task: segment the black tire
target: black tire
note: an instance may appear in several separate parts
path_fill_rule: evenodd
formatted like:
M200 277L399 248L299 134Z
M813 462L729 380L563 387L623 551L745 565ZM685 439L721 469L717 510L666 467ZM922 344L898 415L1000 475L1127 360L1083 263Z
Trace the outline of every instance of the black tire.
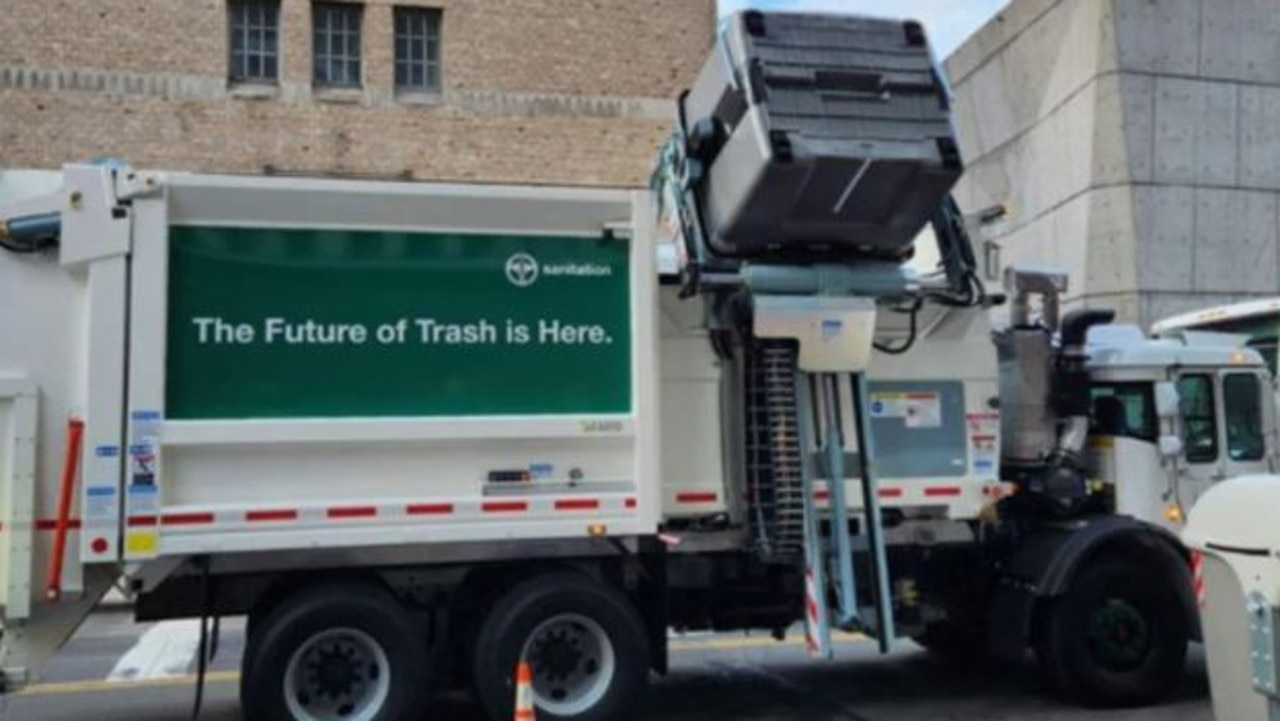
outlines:
M243 660L240 690L243 719L247 721L283 721L299 717L290 711L285 690L288 671L293 656L320 634L341 629L344 634L354 630L375 642L385 656L385 669L360 666L361 673L374 678L386 673L386 693L373 718L377 721L414 721L421 717L430 677L426 644L401 605L381 588L363 585L336 585L308 589L282 602L265 618L254 624L254 633Z
M527 580L501 596L488 612L480 627L473 654L472 683L476 698L492 721L505 721L512 717L515 692L513 676L530 636L546 621L568 614L584 617L595 623L611 644L614 667L612 678L602 696L591 706L567 715L562 715L538 702L536 712L539 720L611 721L628 717L646 686L649 666L649 650L643 622L626 598L610 587L579 574L568 572L556 572ZM549 672L535 652L529 660L534 670L535 695Z
M1107 707L1147 705L1161 698L1178 679L1184 667L1189 637L1188 623L1175 584L1181 581L1150 567L1123 561L1101 561L1082 568L1066 593L1051 605L1037 645L1038 657L1051 682L1062 695L1088 706Z

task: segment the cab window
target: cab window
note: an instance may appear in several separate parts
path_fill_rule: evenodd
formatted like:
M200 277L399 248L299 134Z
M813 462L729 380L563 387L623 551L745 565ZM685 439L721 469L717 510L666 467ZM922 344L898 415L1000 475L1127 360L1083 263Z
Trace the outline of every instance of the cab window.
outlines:
M1093 385L1091 389L1092 411L1090 422L1090 434L1095 435L1124 436L1153 442L1157 436L1157 427L1151 385L1147 383L1105 383Z
M1214 461L1218 458L1215 405L1212 378L1206 374L1189 374L1179 378L1177 383L1182 421L1186 459L1192 463L1206 463Z
M1223 383L1224 409L1226 424L1226 439L1229 458L1234 461L1255 461L1263 459L1265 447L1262 431L1261 387L1257 375L1238 373L1225 376Z

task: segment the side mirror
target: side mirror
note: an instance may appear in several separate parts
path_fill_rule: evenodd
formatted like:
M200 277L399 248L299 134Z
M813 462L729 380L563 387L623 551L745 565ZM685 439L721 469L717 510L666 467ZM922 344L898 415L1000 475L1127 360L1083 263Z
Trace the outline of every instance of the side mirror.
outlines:
M1169 459L1173 459L1178 457L1182 454L1184 447L1182 439L1175 435L1160 435L1158 442L1160 455L1164 458Z
M1180 412L1180 400L1175 382L1163 381L1155 384L1155 409L1158 417L1165 419L1176 418Z

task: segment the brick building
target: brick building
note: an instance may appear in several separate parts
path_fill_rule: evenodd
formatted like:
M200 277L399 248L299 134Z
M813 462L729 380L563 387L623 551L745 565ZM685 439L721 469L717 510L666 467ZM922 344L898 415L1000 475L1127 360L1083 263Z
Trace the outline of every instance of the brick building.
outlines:
M691 82L712 43L715 0L367 0L341 3L306 0L9 0L0 25L0 167L56 167L61 163L110 153L138 166L211 172L329 174L503 182L635 186L645 182L656 149L670 129L674 96Z

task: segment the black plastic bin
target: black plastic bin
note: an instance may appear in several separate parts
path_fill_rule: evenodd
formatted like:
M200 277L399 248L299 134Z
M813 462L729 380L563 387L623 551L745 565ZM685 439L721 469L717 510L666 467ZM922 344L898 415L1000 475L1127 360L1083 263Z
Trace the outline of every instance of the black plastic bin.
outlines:
M962 173L945 88L935 67L922 27L918 23L866 18L746 11L727 19L714 51L682 104L692 154L704 161L707 175L696 193L713 253L744 258L830 253L839 256L895 257L904 253Z

